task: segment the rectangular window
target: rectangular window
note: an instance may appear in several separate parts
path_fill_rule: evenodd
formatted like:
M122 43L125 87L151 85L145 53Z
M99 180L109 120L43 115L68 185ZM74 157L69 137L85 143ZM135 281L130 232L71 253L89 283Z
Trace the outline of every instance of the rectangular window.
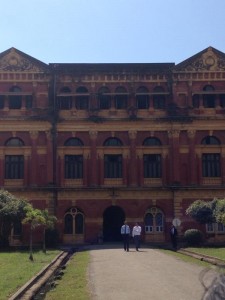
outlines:
M27 109L33 108L32 107L33 98L32 95L28 95L26 96L25 97L25 104Z
M217 223L217 232L225 232L225 226L221 223Z
M104 158L104 177L107 178L122 178L122 155L105 155Z
M206 224L206 231L210 233L211 231L213 234L214 230L214 224L208 223L210 224Z
M147 95L138 95L137 98L137 108L140 109L148 109L149 107L149 96Z
M118 109L126 109L127 107L127 95L116 95L115 100L115 108Z
M161 155L159 154L146 154L148 155L144 155L143 159L144 163L144 178L161 178Z
M65 178L68 179L76 179L83 178L83 156L81 155L66 155L65 158Z
M88 109L89 101L89 97L87 96L78 96L80 97L76 97L76 109L81 110L86 110Z
M145 226L145 232L153 232L153 226Z
M60 96L57 99L57 105L58 109L63 110L68 110L72 108L72 97L70 96L66 97Z
M206 224L206 232L211 233L225 233L225 226L221 223L209 223L211 224Z
M0 95L0 109L3 109L4 108L4 104L5 96L4 95Z
M108 109L112 108L111 107L111 98L108 96L101 95L99 98L99 108L103 110Z
M5 179L23 179L24 175L24 156L22 155L6 155L5 158Z
M12 95L14 96L9 96L9 109L21 109L22 105L22 96L16 95Z
M221 175L220 158L220 154L216 153L214 154L202 154L202 176L205 177L220 177Z
M154 109L165 109L165 96L163 95L155 95L153 98L153 105Z

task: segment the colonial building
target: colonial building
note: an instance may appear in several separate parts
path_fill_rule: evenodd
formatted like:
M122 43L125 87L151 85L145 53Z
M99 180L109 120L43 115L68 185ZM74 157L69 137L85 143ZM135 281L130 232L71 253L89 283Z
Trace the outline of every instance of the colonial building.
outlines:
M167 242L169 238L169 229L174 218L182 221L178 229L180 237L187 229L199 227L209 238L215 231L219 239L224 239L225 228L221 224L205 227L197 224L185 214L186 208L196 199L210 200L216 197L224 198L225 192L225 54L210 47L178 64L170 63L126 63L114 64L56 63L46 64L12 47L0 54L0 186L16 196L26 198L34 207L42 209L46 208L58 218L57 228L61 243L68 244L95 242L102 235L105 242L120 240L120 228L125 218L131 226L138 221L143 227L143 241L148 242ZM12 245L20 235L20 241L25 244L28 238L27 230L24 225L20 231L15 227L12 233ZM36 243L40 238L40 234L36 233Z

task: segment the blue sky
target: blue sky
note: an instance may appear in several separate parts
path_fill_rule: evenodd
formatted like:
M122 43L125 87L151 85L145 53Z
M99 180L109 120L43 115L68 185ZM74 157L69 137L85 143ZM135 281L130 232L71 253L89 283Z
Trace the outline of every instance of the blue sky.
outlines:
M10 48L14 47L46 63L60 62L65 63L103 63L156 62L173 62L178 63L208 47L212 46L225 53L225 0L100 0L6 0L1 6L0 29L0 53Z

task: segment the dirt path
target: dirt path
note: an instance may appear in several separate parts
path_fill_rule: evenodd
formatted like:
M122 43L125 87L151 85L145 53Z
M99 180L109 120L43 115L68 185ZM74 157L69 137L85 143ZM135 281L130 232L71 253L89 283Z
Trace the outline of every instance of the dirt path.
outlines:
M161 251L149 248L143 248L138 252L133 249L127 252L117 246L111 247L97 246L90 249L91 261L89 267L89 278L91 291L93 300L140 300L145 299L160 300L164 299L169 300L201 300L204 293L204 289L200 282L200 274L204 269L194 264L184 262L172 256L165 254ZM210 285L215 275L214 271L210 271L205 279L205 284Z

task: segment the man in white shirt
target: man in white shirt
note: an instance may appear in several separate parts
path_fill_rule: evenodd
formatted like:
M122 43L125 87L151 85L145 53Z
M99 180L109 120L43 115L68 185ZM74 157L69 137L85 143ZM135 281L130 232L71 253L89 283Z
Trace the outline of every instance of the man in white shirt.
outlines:
M139 251L140 246L140 242L141 232L142 230L138 223L137 222L133 228L132 233L132 237L134 238L135 248L136 246L136 251Z
M127 225L126 221L125 221L121 228L121 233L123 240L124 247L124 251L130 252L129 251L129 245L130 233L130 229L129 225Z

